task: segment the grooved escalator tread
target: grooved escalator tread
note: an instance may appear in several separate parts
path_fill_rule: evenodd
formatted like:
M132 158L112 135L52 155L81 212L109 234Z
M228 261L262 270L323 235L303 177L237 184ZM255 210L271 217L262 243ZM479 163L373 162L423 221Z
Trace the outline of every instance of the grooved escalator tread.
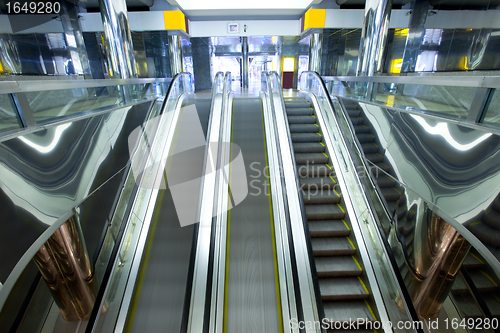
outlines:
M383 162L379 162L381 163L375 163L376 166L387 173L390 173L391 171L391 167L387 165ZM379 171L374 171L377 168L372 168L372 173L376 172L375 173Z
M489 209L484 215L482 219L483 221L493 228L500 229L500 213L497 211L493 209Z
M468 224L467 227L479 240L496 248L500 247L500 229L493 228L488 225L482 221L475 221Z
M361 147L363 151L365 154L370 153L376 153L379 151L380 147L376 144L372 142L373 143L365 143L361 144Z
M291 133L292 143L298 142L320 142L322 138L317 132L319 131L315 130L317 131L313 133Z
M309 116L313 115L314 111L313 109L308 107L303 107L305 108L290 108L286 110L287 114L290 116Z
M358 277L332 277L330 278L321 278L317 281L319 282L321 296L322 300L332 301L343 300L352 300L365 299L369 297L369 295L365 290Z
M299 174L300 177L328 177L334 172L325 164L313 165L309 165L308 164L304 165L297 165L297 170Z
M313 220L308 222L308 227L311 238L318 237L337 237L348 236L350 233L350 231L342 220Z
M380 177L376 178L377 185L381 188L388 188L393 187L398 184L397 183L396 181L390 178L386 175L381 175Z
M303 190L303 199L305 205L314 204L335 204L340 202L340 197L334 190L324 189L321 191L314 189L307 190Z
M292 102L285 101L285 105L286 109L293 108L307 108L311 106L312 105L308 102L307 101L301 102L296 101Z
M294 116L288 115L288 120L289 124L312 124L316 123L316 118L312 116Z
M384 157L383 155L378 153L373 153L375 154L365 154L366 158L373 163L379 163L384 161Z
M373 134L365 133L361 133L356 135L358 139L358 140L361 144L366 143L371 143L375 142L376 138Z
M361 110L357 109L358 108L354 109L350 109L346 108L347 114L348 112L349 117L356 117L356 118L360 116Z
M364 300L352 300L350 301L344 301L340 302L334 301L323 301L323 305L325 317L334 322L350 322L355 321L359 319L365 319L369 321L374 321L374 319Z
M365 118L363 117L353 117L352 116L351 121L353 125L354 126L358 126L362 125Z
M336 219L343 219L345 216L345 212L343 212L339 205L325 204L318 204L314 205L305 205L306 216L308 220L315 220Z
M467 269L468 270L481 268L485 266L485 263L481 261L470 253L466 256L466 257L463 263L463 267Z
M323 237L318 238L311 238L311 243L313 251L313 256L341 256L352 255L356 253L356 249L353 248L347 237L328 237L330 238Z
M354 126L354 130L356 134L367 133L371 132L370 131L370 127L369 127L365 125L357 125L359 126Z
M328 163L328 157L321 153L296 153L295 155L296 163L297 165L304 164L310 164L308 165L317 164L323 164Z
M490 275L486 272L481 270L469 270L468 273L474 284L480 293L494 293L500 289L498 285L494 281ZM465 283L462 279L455 279L454 283L452 287L452 291L455 295L455 293L465 293L469 292L467 287Z
M389 187L391 188L382 188L380 189L382 193L382 194L386 200L397 200L400 198L401 194L400 192L393 187Z
M319 127L314 124L290 124L289 126L291 134L292 133L316 133L319 131Z
M325 146L318 142L308 142L306 143L295 143L293 144L293 148L295 153L323 153L325 150Z
M301 178L299 179L302 190L303 189L311 191L323 189L334 189L336 183L329 177L309 177L305 178Z
M348 276L353 277L360 276L362 272L354 260L352 256L333 256L331 257L315 257L315 264L318 277L322 278L325 277L331 277Z

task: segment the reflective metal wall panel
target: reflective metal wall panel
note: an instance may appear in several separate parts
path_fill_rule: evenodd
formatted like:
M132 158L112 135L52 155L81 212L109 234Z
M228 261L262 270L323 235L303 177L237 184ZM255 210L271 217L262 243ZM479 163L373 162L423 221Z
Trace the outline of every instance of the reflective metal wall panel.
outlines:
M131 131L142 124L150 107L150 101L136 106L122 108L104 115L49 127L33 133L11 139L0 143L0 208L3 213L0 222L1 227L4 231L0 237L0 260L2 264L0 271L0 281L4 282L8 275L25 251L42 232L52 223L66 212L76 206L91 193L128 164L128 136ZM84 236L95 233L88 241L96 246L99 242L94 239L101 234L105 225L105 218L113 205L107 200L99 201L96 197L94 209L103 211L101 215L103 219L87 221L82 221ZM115 197L119 186L117 179L105 187L111 198ZM89 254L93 254L96 249L89 246Z
M394 175L410 189L436 207L443 217L447 216L467 226L481 226L490 221L497 221L489 224L489 235L495 239L495 244L490 240L489 245L497 247L500 243L499 230L490 225L500 225L494 215L490 214L500 192L500 136L485 130L474 129L436 118L412 113L400 113L369 104L359 103L362 109L373 128L373 134L377 136L380 143L385 152L386 159L394 171ZM411 200L406 203L408 208L418 201ZM478 233L469 228L477 237Z

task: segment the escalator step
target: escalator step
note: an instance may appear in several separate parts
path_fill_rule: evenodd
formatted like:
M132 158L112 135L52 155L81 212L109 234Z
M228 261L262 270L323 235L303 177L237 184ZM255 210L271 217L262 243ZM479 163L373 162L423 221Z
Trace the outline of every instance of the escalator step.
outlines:
M319 127L314 124L290 124L289 126L291 134L292 133L316 133L319 131Z
M378 163L375 163L377 167L378 167L387 173L390 173L391 169L391 167L382 162ZM372 169L372 171L377 171L373 169Z
M324 154L320 153L296 153L295 155L296 163L297 165L310 164L308 165L319 164L323 164L323 165L329 162L329 159Z
M397 183L396 181L392 179L385 175L381 175L381 177L376 178L377 185L381 188L393 187L398 184Z
M345 105L346 110L359 110L360 108L358 103L356 103L344 102L344 107Z
M350 231L342 220L318 220L314 221L308 221L308 225L309 233L311 237L335 237L348 236L350 233Z
M321 153L325 152L325 146L324 146L318 142L313 142L309 143L295 143L293 144L293 148L295 153Z
M356 134L369 133L371 128L365 125L360 125L358 126L354 126L354 129Z
M358 277L335 277L331 278L322 278L318 279L320 290L322 300L330 301L353 300L365 299L369 297L369 295L365 290Z
M351 121L354 127L359 126L363 124L364 118L360 117L353 117L352 119L351 117Z
M495 284L491 277L486 272L479 270L469 270L468 273L474 283L474 284L480 293L493 293L499 290L499 286ZM469 291L465 283L461 278L457 278L454 282L452 289L452 294L457 294L468 293Z
M349 116L349 117L353 117L358 118L360 115L361 111L359 109L355 108L352 109L346 108L347 112Z
M324 190L320 191L312 190L303 190L303 195L304 205L315 204L335 204L340 202L340 196L332 190Z
M345 211L344 213L338 205L324 204L317 204L315 205L305 205L306 217L308 221L315 220L342 219L345 217Z
M398 210L399 205L399 201L397 200L386 200L386 201L388 205L389 211L392 213L394 213L397 208Z
M324 301L323 304L325 318L327 318L333 322L350 322L364 319L368 321L374 321L374 319L364 300L353 300L351 301L344 301L340 302L330 301Z
M316 257L323 256L345 256L352 255L356 253L356 249L354 249L346 237L332 237L328 238L324 237L325 238L312 238L311 243L313 251L313 255Z
M482 219L483 221L491 227L496 229L500 229L500 213L493 209L491 209L485 213Z
M324 189L332 190L335 188L336 184L330 177L308 177L306 178L301 178L299 179L301 187L303 190L307 190L312 192L312 194L315 191L322 192L319 190Z
M315 257L315 264L317 272L319 278L328 277L350 276L352 277L361 275L362 271L357 265L352 257L353 256L336 256L332 257Z
M358 140L361 144L366 143L371 143L375 142L376 137L372 134L365 133L361 133L357 135Z
M381 190L382 194L387 201L394 201L399 199L401 195L401 193L397 191L394 187L390 187L392 188L381 188Z
M497 197L494 202L492 208L496 210L496 211L500 211L500 197Z
M413 226L412 221L409 221L404 219L400 219L397 223L399 233L404 236L408 236L414 229L414 224Z
M294 143L297 142L320 142L322 137L318 134L317 135L317 131L314 133L291 133L292 142Z
M311 116L290 116L289 114L288 119L289 124L315 124L316 122L316 118Z
M297 170L300 177L328 177L334 172L325 164L321 165L297 165Z
M466 257L463 263L463 267L469 270L479 269L485 266L485 263L480 261L470 253L466 256Z
M311 104L309 102L305 101L301 102L297 101L291 102L285 101L285 105L286 109L293 108L310 108L311 106Z
M402 201L399 201L399 204L396 209L397 211L397 217L399 218L403 218L407 212L407 208L404 200L400 200ZM413 214L411 214L407 217L410 217L410 223L411 221L411 215Z
M309 116L313 115L314 111L314 109L310 108L290 108L286 110L286 111L289 116Z
M378 152L380 147L374 143L364 143L362 144L361 144L363 152L366 154L372 153L376 153Z
M384 156L378 153L374 153L376 154L365 154L366 158L374 164L379 163L384 161Z
M491 227L482 221L471 222L467 227L478 239L484 243L492 246L496 248L500 247L500 230L495 228Z

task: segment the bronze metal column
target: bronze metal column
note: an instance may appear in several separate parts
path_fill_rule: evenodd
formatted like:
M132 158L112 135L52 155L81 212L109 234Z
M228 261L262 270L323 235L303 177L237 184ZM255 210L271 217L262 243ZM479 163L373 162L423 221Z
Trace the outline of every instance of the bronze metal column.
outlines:
M88 319L94 306L96 292L94 277L90 260L86 247L78 218L76 214L66 221L46 242L35 255L34 260L38 267L49 289L65 320L70 321L74 321Z
M418 243L415 243L416 258L414 264L414 274L411 280L407 282L409 291L416 311L420 318L425 319L433 319L437 317L445 300L448 295L457 274L468 252L470 245L456 230L440 217L433 212L430 221L417 233L423 236Z

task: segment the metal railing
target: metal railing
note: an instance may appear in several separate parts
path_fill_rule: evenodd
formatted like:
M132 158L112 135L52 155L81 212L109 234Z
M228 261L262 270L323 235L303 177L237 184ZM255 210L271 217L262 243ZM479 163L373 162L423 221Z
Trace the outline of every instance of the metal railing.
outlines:
M280 283L282 302L287 306L282 308L284 312L288 306L289 311L283 314L283 321L285 325L292 319L308 322L319 322L323 316L321 299L309 236L302 196L289 128L287 124L286 112L280 78L276 72L262 73L262 94L264 106L264 114L268 159L273 176L271 180L271 192L274 210L276 243L282 243L282 257ZM307 331L319 331L318 326ZM286 326L287 331L293 329Z
M366 77L346 76L323 76L327 91L331 94L362 101L370 102L394 108L437 115L473 124L480 123L497 128L500 121L500 99L498 91L500 87L500 76L403 76L399 77L383 76Z
M172 79L168 78L161 78L157 79L133 79L65 80L0 81L0 135L16 133L21 130L32 129L52 123L74 118L76 116L86 116L119 107L135 104L145 100L157 98L165 95Z

